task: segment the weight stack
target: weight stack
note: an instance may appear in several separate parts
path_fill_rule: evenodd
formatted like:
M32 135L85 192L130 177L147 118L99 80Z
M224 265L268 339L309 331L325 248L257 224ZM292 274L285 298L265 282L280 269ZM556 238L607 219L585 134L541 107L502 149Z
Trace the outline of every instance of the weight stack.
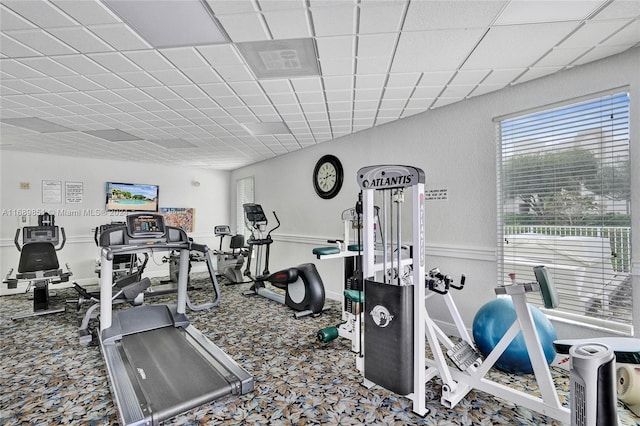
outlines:
M616 394L616 382L615 359L612 349L602 343L587 343L573 346L569 349L570 359L570 386L571 426L609 426L618 424Z
M413 287L391 285L368 280L365 280L365 303L364 376L368 380L400 395L407 395L413 391Z

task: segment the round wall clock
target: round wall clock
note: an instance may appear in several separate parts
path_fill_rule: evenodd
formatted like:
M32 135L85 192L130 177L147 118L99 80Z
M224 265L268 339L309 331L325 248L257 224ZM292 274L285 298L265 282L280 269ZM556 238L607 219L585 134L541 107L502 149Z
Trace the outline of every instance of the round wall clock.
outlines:
M329 199L335 197L340 190L343 182L343 170L342 165L339 159L332 155L325 155L319 159L315 166L313 173L313 182L316 193L323 199Z

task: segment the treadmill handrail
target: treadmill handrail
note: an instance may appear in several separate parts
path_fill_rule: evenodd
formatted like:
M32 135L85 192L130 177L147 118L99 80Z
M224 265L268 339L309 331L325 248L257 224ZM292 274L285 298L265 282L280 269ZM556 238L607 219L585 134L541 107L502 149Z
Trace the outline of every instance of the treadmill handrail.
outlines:
M191 302L187 292L186 299L186 304L191 311L200 311L212 308L218 305L220 300L221 295L218 282L216 276L216 272L214 269L210 251L208 246L191 242L190 247L191 251L200 251L205 257L205 261L213 287L214 287L215 297L213 301L199 305L195 305Z

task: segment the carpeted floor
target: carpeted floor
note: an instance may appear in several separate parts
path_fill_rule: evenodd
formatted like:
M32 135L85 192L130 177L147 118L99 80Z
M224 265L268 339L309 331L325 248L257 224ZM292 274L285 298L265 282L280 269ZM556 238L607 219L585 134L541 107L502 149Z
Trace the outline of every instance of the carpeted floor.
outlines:
M361 385L361 377L355 366L355 355L349 351L348 342L339 339L323 346L314 339L318 329L340 322L339 303L329 302L333 309L316 318L293 319L289 309L267 299L242 295L248 284L222 287L222 299L219 306L208 311L190 313L193 324L255 377L255 391L239 397L228 397L176 417L171 423L181 425L210 424L261 424L285 425L324 424L357 425L363 424L480 425L558 425L552 419L478 391L472 391L452 410L440 405L440 383L437 378L427 384L427 406L431 411L424 419L412 413L409 400L380 388L367 389ZM0 359L2 368L0 378L0 425L42 425L65 424L97 425L117 423L103 361L98 347L83 347L78 344L77 325L87 305L78 313L73 304L63 313L11 322L10 316L18 312L32 310L32 303L25 294L0 298ZM190 292L193 302L203 303L209 295L208 279L198 275L192 281L204 289ZM618 402L620 425L639 425L640 420ZM522 376L509 380L521 389L531 389L530 377ZM55 302L77 297L72 289L59 290ZM568 390L568 379L559 371L553 371L559 386ZM174 295L147 300L147 303L173 302Z

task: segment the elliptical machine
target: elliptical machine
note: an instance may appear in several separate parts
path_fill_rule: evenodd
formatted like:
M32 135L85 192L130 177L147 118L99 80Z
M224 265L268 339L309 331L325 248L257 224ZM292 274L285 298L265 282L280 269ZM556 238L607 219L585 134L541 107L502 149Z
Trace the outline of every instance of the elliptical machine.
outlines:
M251 288L242 294L247 295L259 295L288 306L295 311L294 318L298 319L310 315L317 316L324 310L325 292L323 283L314 264L307 263L281 270L271 274L269 270L269 261L270 247L273 242L270 233L280 227L280 222L274 211L273 214L278 224L264 236L268 222L261 205L253 203L245 203L243 207L247 226L252 230L252 235L247 241L249 252L247 256L247 267L244 274L254 282ZM256 253L255 277L251 275L251 259L255 247ZM275 292L265 287L265 282L285 291L284 295ZM261 260L263 249L265 249L265 267L260 275Z

